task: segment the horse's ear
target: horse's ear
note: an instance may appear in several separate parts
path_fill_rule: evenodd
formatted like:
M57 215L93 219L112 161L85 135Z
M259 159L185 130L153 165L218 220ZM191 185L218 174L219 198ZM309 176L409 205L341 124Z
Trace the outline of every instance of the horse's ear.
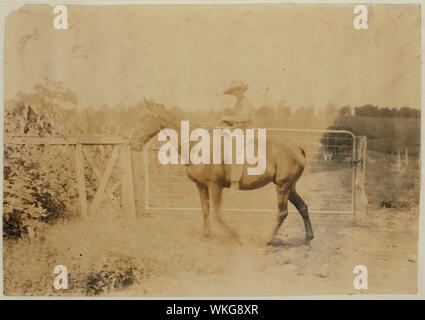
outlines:
M144 97L144 101L146 105L150 105L151 104L145 96Z

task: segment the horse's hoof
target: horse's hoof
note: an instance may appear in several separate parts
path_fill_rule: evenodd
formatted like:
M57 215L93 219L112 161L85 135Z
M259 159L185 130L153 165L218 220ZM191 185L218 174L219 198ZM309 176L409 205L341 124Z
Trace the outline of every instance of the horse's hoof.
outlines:
M233 234L230 236L232 240L233 240L240 245L242 245L242 242L239 236L235 234Z
M311 243L310 245L311 240L313 240L313 237L307 237L304 242L305 245L311 247Z
M270 240L267 244L267 245L275 247L280 247L285 246L285 242L282 240L274 238L275 239Z

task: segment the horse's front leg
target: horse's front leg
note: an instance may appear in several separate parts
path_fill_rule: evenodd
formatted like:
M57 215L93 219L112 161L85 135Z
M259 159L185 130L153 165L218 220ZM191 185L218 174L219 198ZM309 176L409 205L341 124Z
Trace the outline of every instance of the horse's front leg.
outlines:
M206 237L210 236L211 232L209 222L209 213L210 209L209 202L209 191L208 186L203 185L198 183L196 183L200 196L202 212L203 216L203 233Z

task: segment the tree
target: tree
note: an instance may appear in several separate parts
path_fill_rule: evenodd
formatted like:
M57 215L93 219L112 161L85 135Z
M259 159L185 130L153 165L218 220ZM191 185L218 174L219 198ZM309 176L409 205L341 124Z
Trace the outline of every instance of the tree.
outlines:
M255 115L260 117L262 118L266 118L271 116L275 113L275 109L271 107L263 105L256 110L255 111Z
M410 117L414 117L419 118L420 116L420 110L409 108L411 107L402 107L399 111L398 113L400 117L406 117L404 118Z
M334 117L336 115L337 111L337 109L333 103L328 103L325 107L325 112L326 116L330 117Z
M387 108L381 108L379 114L382 117L393 117L394 115L394 114L393 110L390 109L386 107Z
M288 106L285 105L283 101L280 101L277 107L277 114L281 116L288 117L292 115L292 108Z
M64 134L77 129L79 124L74 119L70 119L63 109L75 107L77 104L76 94L68 89L64 88L63 83L59 82L53 81L46 77L40 77L41 81L34 86L32 92L28 93L19 92L15 97L5 105L14 116L18 113L22 113L25 108L31 110L40 116L41 121L44 121L52 127L52 133L54 132ZM57 123L61 123L61 125L56 125Z
M355 110L355 115L358 116L379 116L379 108L375 106L368 104L367 104L360 107L356 107Z
M338 115L343 116L350 116L351 114L351 107L347 105L348 106L344 106L338 110Z

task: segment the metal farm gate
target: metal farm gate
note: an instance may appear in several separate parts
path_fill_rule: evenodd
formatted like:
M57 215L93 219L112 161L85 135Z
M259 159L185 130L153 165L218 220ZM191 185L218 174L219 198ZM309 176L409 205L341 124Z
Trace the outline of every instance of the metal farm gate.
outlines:
M352 132L341 130L268 129L266 138L302 147L306 151L307 165L303 174L297 184L297 191L308 204L310 213L332 213L353 214L360 211L364 211L367 203L364 191L364 181L366 146L366 137L356 137ZM200 210L200 202L196 186L186 175L184 165L163 165L159 163L157 156L160 145L155 136L144 149L145 193L145 211L177 211ZM223 202L222 207L224 211L264 212L277 210L277 203L275 187L272 183L262 188L250 191L235 190L226 188L223 193ZM290 211L296 210L291 204Z

